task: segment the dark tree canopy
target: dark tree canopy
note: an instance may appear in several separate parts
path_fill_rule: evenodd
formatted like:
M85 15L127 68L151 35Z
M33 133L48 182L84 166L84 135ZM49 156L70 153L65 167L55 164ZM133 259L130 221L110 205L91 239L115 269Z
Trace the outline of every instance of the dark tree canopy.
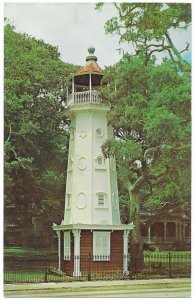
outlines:
M18 220L19 226L28 227L32 230L32 220L38 216L43 218L45 223L52 224L51 222L61 220L63 216L61 208L64 206L65 174L67 160L68 142L68 132L63 129L69 121L65 120L62 102L65 96L63 91L68 77L75 67L61 61L58 50L54 47L27 35L17 33L11 25L5 25L5 54L4 58L5 72L5 99L4 110L5 114L4 118L5 124L4 144L5 160L5 179L4 183L5 191L5 208L9 205L16 206L20 212ZM28 231L29 238L31 239Z

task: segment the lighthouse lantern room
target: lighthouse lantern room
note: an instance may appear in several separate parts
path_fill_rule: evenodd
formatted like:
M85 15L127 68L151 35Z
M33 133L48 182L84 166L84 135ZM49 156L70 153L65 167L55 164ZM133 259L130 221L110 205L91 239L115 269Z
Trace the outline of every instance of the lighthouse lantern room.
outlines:
M64 271L67 275L74 276L81 276L85 269L86 265L86 257L90 257L90 267L94 269L100 268L114 272L121 270L126 274L128 273L128 241L129 233L133 228L133 224L121 224L120 217L115 158L104 158L101 147L106 140L113 137L112 127L108 122L108 114L110 107L102 103L102 100L97 91L97 87L100 86L103 76L103 72L97 63L97 58L94 54L95 49L91 46L88 50L89 54L86 58L86 63L85 67L77 71L71 78L71 93L68 94L67 105L67 114L71 121L67 176L65 202L64 218L60 225L53 224L53 230L58 234L58 246L59 268Z

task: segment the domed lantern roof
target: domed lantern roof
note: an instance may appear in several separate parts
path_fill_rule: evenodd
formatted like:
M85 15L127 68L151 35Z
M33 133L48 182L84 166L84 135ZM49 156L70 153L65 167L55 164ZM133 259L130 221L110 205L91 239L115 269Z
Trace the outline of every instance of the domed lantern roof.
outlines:
M85 86L89 86L90 76L91 73L91 80L92 86L99 86L103 76L103 71L99 66L97 63L97 57L94 55L95 49L94 47L89 47L88 50L89 54L86 58L86 64L84 68L82 68L75 73L74 76L74 82L76 85Z

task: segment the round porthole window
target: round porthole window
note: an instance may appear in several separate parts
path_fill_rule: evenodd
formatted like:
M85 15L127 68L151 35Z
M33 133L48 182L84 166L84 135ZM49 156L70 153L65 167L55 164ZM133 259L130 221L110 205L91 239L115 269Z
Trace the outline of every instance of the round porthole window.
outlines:
M97 128L96 130L96 134L98 137L102 137L103 135L103 130L101 128Z
M77 197L76 204L77 208L81 209L85 208L85 207L87 203L87 198L85 193L83 192L82 192L78 194Z
M86 162L86 158L85 157L81 157L78 162L78 166L80 170L82 170L86 169L86 164L87 166Z

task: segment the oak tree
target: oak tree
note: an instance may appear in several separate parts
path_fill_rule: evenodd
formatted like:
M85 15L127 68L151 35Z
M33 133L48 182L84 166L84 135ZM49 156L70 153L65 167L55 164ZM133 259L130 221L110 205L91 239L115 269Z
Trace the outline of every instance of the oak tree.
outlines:
M57 48L52 46L25 34L18 33L11 25L7 24L4 29L5 38L4 59L4 73L5 77L4 84L5 97L4 112L4 153L5 181L4 179L5 202L5 218L8 218L13 206L16 216L14 221L21 228L23 228L23 240L25 245L33 245L33 224L39 217L49 232L53 221L58 221L62 219L61 207L64 203L65 181L65 173L67 161L68 137L68 131L63 130L68 122L64 115L63 108L64 90L68 76L74 70L74 66L61 61L59 52Z
M170 29L186 29L190 23L190 4L160 4L120 3L115 5L119 15L106 22L106 33L119 34L121 42L125 41L134 45L136 51L135 55L124 54L120 62L111 67L107 68L104 79L107 84L106 88L100 88L105 103L111 105L110 119L113 126L116 139L107 141L103 146L104 156L116 156L118 164L118 174L120 182L128 193L130 214L130 219L135 225L131 239L131 251L137 255L142 255L143 245L140 229L140 209L154 209L161 208L169 202L171 207L189 211L190 205L190 99L191 95L190 64L183 60L181 51L177 50L170 37ZM159 65L154 54L164 51L168 54ZM140 259L138 268L143 267ZM187 46L184 50L189 50Z

